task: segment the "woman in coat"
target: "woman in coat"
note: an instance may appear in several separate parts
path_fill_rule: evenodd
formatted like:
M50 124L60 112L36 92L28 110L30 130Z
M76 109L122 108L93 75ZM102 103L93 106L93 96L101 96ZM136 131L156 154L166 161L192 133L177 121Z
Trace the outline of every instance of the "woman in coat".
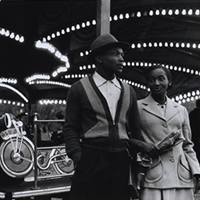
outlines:
M188 114L186 108L174 102L167 97L167 90L172 86L171 74L169 70L162 66L154 66L149 69L147 75L148 85L152 93L144 99L138 101L138 106L141 124L141 129L144 140L149 144L153 144L155 149L159 146L155 146L172 132L179 133L178 137L173 140L173 147L161 152L157 148L157 155L153 156L150 167L146 170L145 174L141 174L138 176L140 181L141 175L143 181L139 183L141 187L141 200L194 200L194 182L198 184L198 178L200 174L200 167L193 148L193 144L191 141L191 132Z

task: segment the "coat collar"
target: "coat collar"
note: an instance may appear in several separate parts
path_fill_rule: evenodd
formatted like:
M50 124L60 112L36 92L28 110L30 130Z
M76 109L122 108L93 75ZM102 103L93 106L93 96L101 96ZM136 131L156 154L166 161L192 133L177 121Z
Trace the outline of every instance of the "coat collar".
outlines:
M151 113L156 116L166 121L170 120L171 118L179 112L178 105L178 104L174 102L170 99L167 96L166 99L167 99L166 104L167 102L166 106L165 117L163 117L160 111L157 106L155 101L150 94L149 96L148 96L144 99L143 99L141 104L143 105L143 109L150 113Z

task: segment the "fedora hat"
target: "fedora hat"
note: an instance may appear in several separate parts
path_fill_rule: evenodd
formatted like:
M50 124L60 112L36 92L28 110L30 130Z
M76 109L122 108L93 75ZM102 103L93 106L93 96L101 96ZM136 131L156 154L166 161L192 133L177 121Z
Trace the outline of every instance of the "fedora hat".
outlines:
M108 49L115 47L119 47L123 49L124 51L128 49L129 48L129 44L125 42L120 42L112 35L108 33L109 34L104 34L95 39L92 43L90 47L91 51L89 55L88 54L88 58L90 61L94 61L95 56L96 56L105 50Z

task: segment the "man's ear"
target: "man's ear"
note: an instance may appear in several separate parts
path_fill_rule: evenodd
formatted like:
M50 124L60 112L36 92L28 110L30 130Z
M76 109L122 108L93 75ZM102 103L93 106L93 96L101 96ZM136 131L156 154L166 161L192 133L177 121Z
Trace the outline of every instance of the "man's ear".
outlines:
M97 63L102 63L102 59L101 56L96 56L95 59Z

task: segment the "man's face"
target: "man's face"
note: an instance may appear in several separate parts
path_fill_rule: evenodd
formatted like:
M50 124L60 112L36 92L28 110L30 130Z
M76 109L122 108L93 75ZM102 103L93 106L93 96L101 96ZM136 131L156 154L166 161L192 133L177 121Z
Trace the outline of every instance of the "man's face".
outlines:
M124 64L124 58L123 60L124 54L122 48L116 47L111 49L110 49L106 51L100 56L101 58L102 63L102 67L103 67L105 72L112 74L112 73L114 74L118 72L122 72Z

